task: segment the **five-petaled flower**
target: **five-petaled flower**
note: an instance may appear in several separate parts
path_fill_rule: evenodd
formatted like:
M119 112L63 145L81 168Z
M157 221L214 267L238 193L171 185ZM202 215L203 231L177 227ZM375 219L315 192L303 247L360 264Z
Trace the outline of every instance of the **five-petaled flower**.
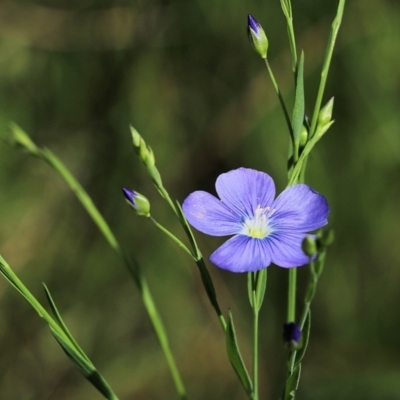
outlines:
M302 243L307 233L318 229L327 224L327 217L329 213L329 207L325 198L305 184L299 184L288 187L274 200L275 194L275 185L269 174L251 169L240 168L223 174L218 177L216 183L216 189L219 199L204 191L197 191L189 195L183 203L183 211L190 224L200 231L209 235L218 236L235 235L210 255L210 261L221 268L233 272L245 272L256 271L267 267L272 263L285 268L297 267L309 263L310 259L302 250Z

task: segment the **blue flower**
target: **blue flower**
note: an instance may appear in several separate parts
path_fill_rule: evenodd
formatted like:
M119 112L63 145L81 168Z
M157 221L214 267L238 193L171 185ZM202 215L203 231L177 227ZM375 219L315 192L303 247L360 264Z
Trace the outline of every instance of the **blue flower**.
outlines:
M206 192L197 191L189 195L183 203L183 211L190 224L200 231L209 235L218 236L234 235L210 256L210 261L220 268L235 272L243 272L256 271L267 267L272 263L285 268L297 267L309 263L310 259L302 250L302 243L308 232L316 230L327 224L327 217L329 213L329 207L325 198L305 184L298 184L287 188L274 201L275 193L275 185L269 174L251 169L240 168L223 174L219 176L216 182L216 190L221 200Z

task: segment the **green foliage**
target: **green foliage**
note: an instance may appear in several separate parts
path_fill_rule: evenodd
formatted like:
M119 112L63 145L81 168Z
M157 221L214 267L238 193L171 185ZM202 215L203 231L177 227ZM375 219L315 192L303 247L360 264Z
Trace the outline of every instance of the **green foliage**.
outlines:
M131 122L142 133L157 155L157 165L173 199L181 200L194 189L211 190L218 174L233 167L246 166L269 172L283 189L286 182L285 163L287 140L285 121L265 70L249 47L245 29L248 11L262 20L269 37L269 59L285 101L294 99L290 54L279 2L255 2L251 5L238 1L197 0L189 2L84 3L74 7L65 1L33 3L13 2L9 20L0 27L0 128L5 132L11 119L31 135L34 142L52 150L81 182L123 245L137 255L164 317L173 350L177 349L178 364L190 386L194 398L209 398L209 387L218 387L212 398L242 400L245 396L216 340L222 334L215 321L199 285L198 272L184 253L145 221L135 219L120 194L121 186L141 185L136 189L149 195L155 217L179 232L178 222L155 191L132 153L128 127ZM313 312L312 339L305 358L298 400L398 398L398 324L391 305L398 303L398 269L400 251L393 241L400 236L399 186L398 182L400 143L399 51L398 3L373 0L348 2L322 105L335 95L334 123L308 160L307 181L327 196L332 209L330 220L337 236L318 285ZM0 227L0 250L27 285L38 292L42 281L47 281L69 327L84 326L77 339L123 398L172 398L174 389L138 292L121 266L119 257L111 251L72 194L45 165L0 143L1 222ZM52 339L26 304L17 300L15 292L3 284L1 288L1 336L0 387L3 399L34 399L50 397L59 400L101 398L51 345ZM279 398L284 365L271 364L271 359L285 359L280 335L286 298L286 274L271 267L266 298L260 317L266 337L260 337L261 399ZM329 26L337 2L293 1L293 14L299 47L306 53L304 80L309 98L316 96ZM244 338L252 323L240 305L248 296L237 278L209 266L209 272L217 288L221 310L234 309L237 333ZM205 259L219 243L218 239L202 238L200 243ZM299 280L307 287L308 269L300 269ZM250 351L241 342L243 356L247 361Z

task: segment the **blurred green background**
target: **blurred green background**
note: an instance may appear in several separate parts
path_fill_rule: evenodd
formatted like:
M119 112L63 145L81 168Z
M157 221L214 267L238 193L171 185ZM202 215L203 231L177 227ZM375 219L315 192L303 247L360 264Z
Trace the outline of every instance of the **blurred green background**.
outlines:
M160 199L131 147L129 125L133 124L153 148L165 184L173 198L182 200L194 189L213 191L218 174L242 166L264 170L274 177L279 191L285 187L288 137L283 117L264 65L248 44L245 27L248 12L261 22L270 40L269 59L288 105L293 103L293 82L285 23L278 0L192 0L110 1L41 0L0 2L0 132L5 133L9 122L14 120L39 144L52 149L72 171L92 197L122 243L134 253L141 264L161 312L191 400L246 398L228 361L220 326L207 300L194 263L147 220L135 216L126 205L119 188L129 186L150 198L154 216L179 236L184 236L167 205ZM375 399L400 399L400 321L396 309L399 301L400 227L400 112L400 3L396 0L348 1L331 68L325 99L335 95L334 125L315 150L308 164L307 182L327 196L331 207L330 224L337 232L313 307L311 342L304 363L298 400ZM143 308L139 295L121 261L108 246L74 196L49 166L0 142L0 252L36 296L45 304L42 282L46 282L71 331L121 399L177 399L167 367ZM0 399L81 400L102 398L73 366L51 336L46 325L4 279L0 279ZM261 316L261 399L278 399L283 383L286 355L280 336L286 313L286 270L270 267L267 297ZM307 113L312 113L329 27L335 12L337 1L292 1L299 50L305 50ZM251 320L244 275L230 274L209 265L223 310L232 309L245 359L250 366ZM224 239L196 234L204 255L209 255ZM307 269L299 270L301 282L307 278Z

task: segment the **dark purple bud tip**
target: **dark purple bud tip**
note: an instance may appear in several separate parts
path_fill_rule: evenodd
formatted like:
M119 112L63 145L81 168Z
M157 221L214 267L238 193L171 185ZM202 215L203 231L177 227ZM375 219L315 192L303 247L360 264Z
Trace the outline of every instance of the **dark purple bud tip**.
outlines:
M140 216L150 217L150 204L148 199L144 196L138 192L126 188L122 188L123 193L128 204L135 209L136 213Z
M285 343L290 344L298 345L302 335L301 331L298 325L294 322L288 322L284 324L283 329L283 338Z
M126 199L131 205L135 205L134 199L136 195L135 191L126 188L122 188L123 193Z
M258 22L253 16L249 14L248 17L248 28L251 29L257 36L259 27L260 26Z

